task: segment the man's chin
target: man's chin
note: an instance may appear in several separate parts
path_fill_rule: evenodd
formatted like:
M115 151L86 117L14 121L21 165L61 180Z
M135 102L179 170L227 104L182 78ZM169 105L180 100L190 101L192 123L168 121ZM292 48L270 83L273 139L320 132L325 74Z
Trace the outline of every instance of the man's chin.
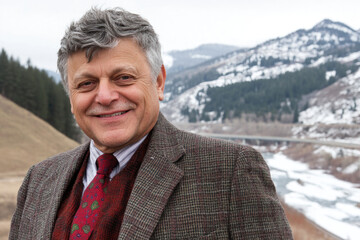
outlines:
M121 149L126 146L128 145L125 142L124 144L118 143L117 144L113 143L106 143L96 144L95 142L95 145L101 152L106 153L112 153L117 151Z
M99 139L100 138L93 139L96 147L100 150L105 153L114 152L130 144L131 141L130 140L132 139L124 138L124 133L119 133L117 134L109 134ZM122 138L119 138L119 136L122 136Z

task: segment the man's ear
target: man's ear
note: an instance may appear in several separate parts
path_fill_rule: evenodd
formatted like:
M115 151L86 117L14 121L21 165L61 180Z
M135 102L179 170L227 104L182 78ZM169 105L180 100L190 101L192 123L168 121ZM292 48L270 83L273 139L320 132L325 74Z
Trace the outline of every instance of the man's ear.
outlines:
M74 114L74 111L72 101L70 97L70 92L69 94L69 100L71 109L70 109L72 114Z
M160 101L162 101L164 98L164 91L166 76L166 71L164 65L162 65L161 68L161 70L157 78L157 82L156 80L157 86L158 96Z

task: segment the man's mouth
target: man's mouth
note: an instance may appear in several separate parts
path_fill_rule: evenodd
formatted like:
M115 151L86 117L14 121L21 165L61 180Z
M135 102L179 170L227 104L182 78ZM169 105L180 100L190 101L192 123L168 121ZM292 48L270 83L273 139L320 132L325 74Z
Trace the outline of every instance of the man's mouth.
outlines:
M124 112L119 112L111 114L108 114L98 115L99 118L113 117L122 115L128 112L129 111L122 111Z

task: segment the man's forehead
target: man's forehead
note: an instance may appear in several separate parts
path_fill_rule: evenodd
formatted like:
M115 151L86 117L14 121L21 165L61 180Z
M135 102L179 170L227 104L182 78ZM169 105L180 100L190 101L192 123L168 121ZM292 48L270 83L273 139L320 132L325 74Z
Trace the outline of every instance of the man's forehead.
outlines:
M111 45L108 47L103 48L94 46L92 47L79 50L70 54L68 60L72 58L77 58L85 60L85 59L89 62L90 62L99 55L101 54L101 55L107 52L116 52L118 49L119 44L122 45L131 45L132 48L135 48L140 52L146 56L145 52L135 39L132 37L123 37L125 38L120 38ZM126 51L126 48L121 48Z
M80 76L100 70L108 75L111 75L117 72L126 71L137 73L141 69L151 69L146 56L142 50L138 45L131 42L126 41L122 41L114 48L110 48L100 49L94 54L93 58L89 60L86 55L86 51L82 50L74 53L68 58L68 72L69 78L72 78Z

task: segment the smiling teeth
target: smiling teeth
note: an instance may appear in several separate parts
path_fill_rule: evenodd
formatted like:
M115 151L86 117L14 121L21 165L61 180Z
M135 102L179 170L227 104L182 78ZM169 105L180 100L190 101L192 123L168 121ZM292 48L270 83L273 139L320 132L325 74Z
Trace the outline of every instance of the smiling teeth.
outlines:
M109 114L104 115L100 115L98 116L102 118L105 117L110 117L119 116L127 112L117 112L119 113Z

